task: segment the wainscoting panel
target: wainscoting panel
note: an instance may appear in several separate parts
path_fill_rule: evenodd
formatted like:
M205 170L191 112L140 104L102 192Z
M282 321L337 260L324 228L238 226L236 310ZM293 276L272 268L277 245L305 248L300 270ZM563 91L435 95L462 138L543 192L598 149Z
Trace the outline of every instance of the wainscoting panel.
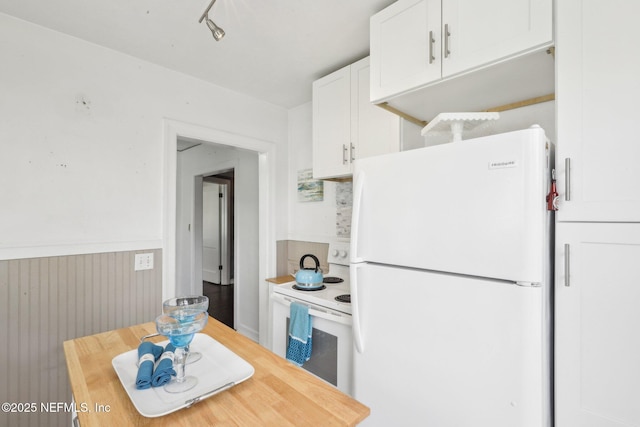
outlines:
M71 426L71 414L62 409L59 413L43 411L42 403L57 402L71 404L71 393L63 350L63 341L153 320L161 311L162 285L162 250L149 250L0 261L0 376L0 402L37 404L35 413L6 413L0 412L0 426ZM134 254L150 252L154 253L154 270L134 271Z

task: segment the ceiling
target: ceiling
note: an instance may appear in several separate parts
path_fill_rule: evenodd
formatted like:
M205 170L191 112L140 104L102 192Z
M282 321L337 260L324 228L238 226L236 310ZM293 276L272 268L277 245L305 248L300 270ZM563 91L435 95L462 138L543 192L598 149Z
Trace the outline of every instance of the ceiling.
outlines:
M0 0L0 12L169 68L285 108L295 107L311 100L311 82L316 79L368 55L369 49L369 17L395 0L217 0L208 16L226 32L226 36L216 43L205 23L197 22L211 0Z

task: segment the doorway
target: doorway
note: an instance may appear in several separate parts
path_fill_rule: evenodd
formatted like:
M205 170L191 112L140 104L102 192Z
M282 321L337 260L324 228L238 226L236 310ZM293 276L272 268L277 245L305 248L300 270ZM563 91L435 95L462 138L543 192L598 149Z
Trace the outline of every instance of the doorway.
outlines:
M203 290L202 294L209 298L209 314L229 327L234 328L234 219L234 183L235 173L233 169L203 177L202 196L202 267Z
M276 253L276 155L276 144L244 135L164 118L164 134L165 154L163 212L163 247L162 266L164 299L181 294L196 294L202 287L201 268L195 269L201 259L201 252L193 242L199 237L192 230L197 224L191 209L194 205L193 176L213 171L205 155L197 159L206 165L196 166L190 176L184 174L178 151L178 140L196 141L205 145L215 145L253 154L249 160L252 165L247 165L245 160L239 160L233 164L223 165L213 170L223 170L235 167L236 194L241 185L244 189L241 194L249 192L256 197L257 208L248 209L245 200L236 199L235 245L234 302L234 326L237 331L266 346L266 334L268 299L268 288L260 285L265 277L275 277ZM242 257L243 268L238 267L238 253L249 254ZM245 182L245 172L254 171L250 182ZM248 218L248 213L259 212L255 217ZM179 180L179 175L188 181Z

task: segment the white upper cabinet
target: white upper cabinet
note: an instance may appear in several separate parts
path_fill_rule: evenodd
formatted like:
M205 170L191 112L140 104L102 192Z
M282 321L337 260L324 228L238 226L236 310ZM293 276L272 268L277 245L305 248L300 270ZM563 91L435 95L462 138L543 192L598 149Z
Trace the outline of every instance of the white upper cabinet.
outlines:
M347 175L351 169L350 163L351 133L351 72L348 66L314 82L312 86L313 134L313 172L315 178Z
M443 48L442 73L443 77L450 76L517 55L526 53L550 44L553 38L552 0L442 0L442 44Z
M607 2L572 0L562 0L557 3L557 80L558 88L557 111L557 144L556 167L560 196L560 209L556 217L561 221L618 222L640 222L640 145L637 137L638 131L640 88L640 58L629 42L640 36L637 18L640 14L640 2L621 0Z
M552 0L400 0L371 17L371 67L372 71L371 100L377 103L435 82L550 46L553 40Z
M376 101L440 79L441 75L440 43L435 41L440 39L441 4L439 0L399 0L372 17L370 23L371 72L371 101Z
M420 134L420 128L405 121L397 116L374 105L370 101L370 74L369 59L368 57L351 65L351 138L354 147L349 158L353 160L402 150L403 139L411 137L419 140L422 145L424 142Z
M422 144L419 127L405 121L399 117L372 104L369 100L370 76L368 57L313 82L313 174L316 179L347 177L351 175L352 165L356 159L398 151L402 148L402 144L415 145L417 140Z

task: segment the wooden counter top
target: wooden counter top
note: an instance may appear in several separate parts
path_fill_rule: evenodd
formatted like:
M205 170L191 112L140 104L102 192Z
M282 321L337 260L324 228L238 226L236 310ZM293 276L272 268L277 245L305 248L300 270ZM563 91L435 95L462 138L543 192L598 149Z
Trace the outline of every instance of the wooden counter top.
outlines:
M207 325L203 331L253 365L255 372L251 378L230 389L200 402L192 406L158 418L146 418L140 415L134 407L115 372L111 362L114 357L138 347L140 337L157 332L154 323L147 323L63 342L72 390L77 407L87 406L91 412L80 412L78 416L81 427L108 425L121 427L132 426L244 426L354 426L369 415L369 408L310 374L214 319L210 317ZM156 337L151 341L162 341L165 337ZM94 411L96 407L106 409L100 412Z
M280 276L272 278L266 279L267 282L270 282L276 284L282 284L295 281L295 277L294 277L290 275L286 275L284 276Z

